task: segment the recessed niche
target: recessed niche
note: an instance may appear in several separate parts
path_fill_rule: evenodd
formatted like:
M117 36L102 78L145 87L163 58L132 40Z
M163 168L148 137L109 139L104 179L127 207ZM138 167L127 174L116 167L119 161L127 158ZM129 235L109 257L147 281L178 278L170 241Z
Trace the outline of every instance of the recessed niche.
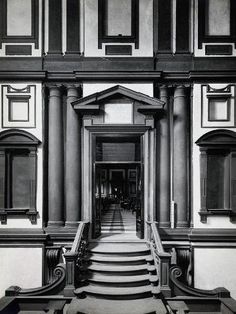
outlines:
M13 122L20 121L28 121L29 119L29 101L27 100L15 100L13 99L9 101L9 121Z
M210 98L208 104L208 112L209 118L208 116L208 121L228 121L229 119L229 105L230 105L227 98Z
M206 128L215 127L235 127L235 103L234 99L235 95L235 87L231 85L215 84L210 85L206 85L202 86L202 127L208 127Z
M35 115L36 99L35 95L36 91L36 86L32 85L26 85L25 87L17 89L14 84L13 86L9 85L3 85L2 88L2 127L5 128L17 127L30 128L34 128L36 121Z

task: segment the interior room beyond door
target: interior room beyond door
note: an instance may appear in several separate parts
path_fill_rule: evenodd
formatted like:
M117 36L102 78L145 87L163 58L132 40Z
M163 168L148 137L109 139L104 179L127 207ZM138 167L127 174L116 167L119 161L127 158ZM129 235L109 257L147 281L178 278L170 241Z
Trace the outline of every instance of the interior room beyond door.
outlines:
M115 137L105 136L96 138L96 149L93 167L93 176L94 180L93 187L93 237L95 238L103 234L112 234L136 233L139 238L143 238L144 229L143 216L143 167L141 147L141 138L136 136Z

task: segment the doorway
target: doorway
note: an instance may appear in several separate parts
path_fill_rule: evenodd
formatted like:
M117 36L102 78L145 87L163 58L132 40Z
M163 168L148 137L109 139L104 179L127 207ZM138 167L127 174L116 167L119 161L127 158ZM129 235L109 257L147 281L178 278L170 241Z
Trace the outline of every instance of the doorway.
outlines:
M93 239L105 234L107 235L115 233L119 235L133 231L139 238L143 238L144 234L144 197L143 178L142 137L133 135L119 136L96 136L93 142L94 155L93 166L93 188L92 233Z

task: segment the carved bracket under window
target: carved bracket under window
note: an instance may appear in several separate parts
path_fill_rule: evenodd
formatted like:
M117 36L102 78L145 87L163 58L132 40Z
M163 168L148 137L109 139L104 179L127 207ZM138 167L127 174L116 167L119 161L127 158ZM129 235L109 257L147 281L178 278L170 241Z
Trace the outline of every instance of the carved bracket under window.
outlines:
M206 210L202 210L198 213L200 216L200 221L203 223L207 223L207 220L208 216L229 216L230 220L230 222L235 223L236 221L236 212L235 212L231 210L227 210L210 209Z
M0 209L0 216L1 224L7 224L7 216L12 215L24 215L28 217L32 224L36 224L37 222L38 211L37 211L33 209Z

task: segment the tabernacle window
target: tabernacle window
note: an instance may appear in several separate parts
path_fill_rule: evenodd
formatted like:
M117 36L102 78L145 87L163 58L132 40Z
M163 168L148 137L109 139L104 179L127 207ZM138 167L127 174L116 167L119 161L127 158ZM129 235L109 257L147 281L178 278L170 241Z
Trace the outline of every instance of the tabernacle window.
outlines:
M0 49L2 49L6 55L31 55L33 50L39 49L39 16L40 0L0 0Z
M203 43L228 43L236 43L236 23L234 18L236 10L236 0L199 0L198 5L198 37L199 35L198 45L201 50ZM214 46L215 54L220 54L220 51L222 52L222 50L217 51L222 46L212 45L212 50ZM230 54L230 51L226 52L221 54ZM226 50L227 46L224 46Z
M31 26L32 20L32 1L30 0L8 0L7 3L7 36L31 36L32 34L32 24Z
M207 18L208 22L207 27L207 35L214 36L229 36L230 34L230 0L208 0L208 14Z
M107 24L106 35L109 36L131 36L131 15L132 1L130 0L107 0L106 3L106 16Z
M36 222L37 213L36 208L36 180L37 160L37 156L36 152L39 141L32 135L26 132L18 130L10 130L0 133L0 218L2 223L7 223L7 215L27 215L33 224Z
M221 151L220 152L214 151L208 151L207 156L207 192L206 190L207 198L207 209L229 209L230 205L230 195L229 191L230 181L230 171L229 167L230 163L230 156L227 152Z
M230 216L231 221L235 221L236 215L236 133L228 130L215 130L217 131L212 131L202 136L196 143L200 148L201 153L200 158L201 195L201 209L199 213L202 222L206 222L209 215L226 215Z
M138 46L138 40L139 18L139 0L98 0L98 18L99 16L98 25L98 48L101 49L102 47L102 43L134 43L137 50Z

